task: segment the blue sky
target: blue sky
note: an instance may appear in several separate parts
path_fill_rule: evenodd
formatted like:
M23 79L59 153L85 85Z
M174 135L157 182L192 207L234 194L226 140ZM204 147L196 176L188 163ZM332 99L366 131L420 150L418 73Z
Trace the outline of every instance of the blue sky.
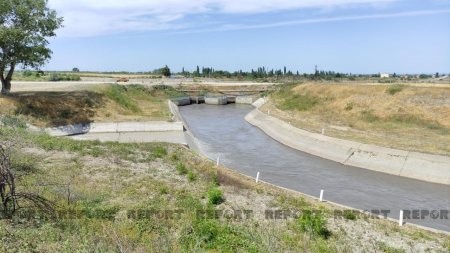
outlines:
M183 67L191 71L198 65L233 71L241 69L248 70L262 66L279 69L285 66L293 71L312 72L316 64L322 69L350 73L376 73L380 72L413 73L450 73L450 0L444 0L273 0L131 0L126 1L116 0L104 1L86 0L49 0L49 5L65 18L65 27L58 31L58 36L50 40L53 56L45 70L69 70L74 67L90 71L148 71L166 64L177 72Z

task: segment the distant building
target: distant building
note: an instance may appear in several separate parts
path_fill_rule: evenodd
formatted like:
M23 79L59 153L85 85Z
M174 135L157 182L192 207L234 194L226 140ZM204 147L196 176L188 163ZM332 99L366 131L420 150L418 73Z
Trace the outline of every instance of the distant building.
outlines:
M380 78L389 78L390 76L390 74L388 73L380 73Z

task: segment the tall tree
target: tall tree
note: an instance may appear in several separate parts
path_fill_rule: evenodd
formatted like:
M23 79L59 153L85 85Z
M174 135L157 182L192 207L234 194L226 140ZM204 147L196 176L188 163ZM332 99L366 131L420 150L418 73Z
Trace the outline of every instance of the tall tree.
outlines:
M57 16L56 11L49 8L47 0L2 0L0 3L0 77L2 85L2 94L9 94L11 87L11 82L15 68L20 65L37 69L45 64L50 57L52 52L48 47L48 43L47 38L56 36L55 31L62 26L63 19Z
M170 77L171 76L171 72L170 68L166 65L164 67L160 69L160 73L164 76L166 77Z

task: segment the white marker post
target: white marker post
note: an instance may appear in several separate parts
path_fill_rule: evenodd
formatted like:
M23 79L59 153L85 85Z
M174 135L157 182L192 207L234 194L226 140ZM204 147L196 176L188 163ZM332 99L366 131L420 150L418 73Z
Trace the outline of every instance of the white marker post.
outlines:
M260 172L257 172L257 173L256 177L255 182L258 183L259 179Z
M219 167L220 161L220 157L219 156L217 157L216 166Z
M322 131L322 135L326 134L325 133L325 129L323 127Z
M322 202L323 202L323 196L324 190L321 190L320 192L320 196L319 201Z
M403 226L403 210L400 210L399 219L399 226Z

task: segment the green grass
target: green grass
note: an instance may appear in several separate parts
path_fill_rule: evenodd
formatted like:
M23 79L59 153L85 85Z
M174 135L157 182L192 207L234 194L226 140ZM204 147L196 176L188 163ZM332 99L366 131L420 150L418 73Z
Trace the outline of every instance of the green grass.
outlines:
M135 113L139 113L142 111L141 110L138 105L138 104L126 93L131 92L135 93L138 90L135 88L129 88L132 91L128 91L128 88L115 84L113 85L109 85L104 92L105 95L111 99L124 108L129 110Z
M282 110L290 110L307 111L313 108L320 103L320 98L311 94L307 92L300 94L291 90L299 84L284 84L278 86L276 91L269 93L277 102L277 107Z
M283 110L293 110L306 111L311 109L317 105L320 101L321 100L317 97L313 96L309 94L291 94L283 98L283 101L279 104L279 108Z
M414 127L423 128L429 130L433 130L437 131L440 135L446 135L450 134L450 129L443 126L437 122L425 119L420 115L416 115L405 113L400 113L392 115L386 118L382 118L376 115L373 110L365 109L360 112L360 116L363 121L370 123L376 124L384 128L407 128Z
M178 163L176 167L177 171L180 175L184 175L188 173L188 171L185 165L186 164L179 162L181 163Z
M304 210L300 216L299 217L297 221L300 231L308 233L311 237L315 238L316 237L328 238L331 234L331 232L327 229L326 224L326 220L323 212L307 210Z
M217 205L223 202L223 193L220 189L216 187L212 187L208 192L208 201L210 204Z
M407 252L403 249L395 248L387 245L386 243L382 242L377 242L377 245L382 252L389 253L404 253Z

